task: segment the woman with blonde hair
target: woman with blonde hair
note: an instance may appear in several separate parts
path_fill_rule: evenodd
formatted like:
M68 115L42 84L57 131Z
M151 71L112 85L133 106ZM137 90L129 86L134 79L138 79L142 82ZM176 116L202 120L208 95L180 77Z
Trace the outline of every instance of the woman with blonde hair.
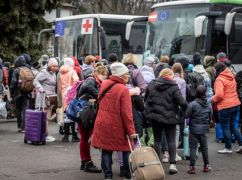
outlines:
M128 83L129 84L133 86L139 87L141 90L141 92L144 92L147 86L147 85L143 76L141 72L138 68L136 64L138 60L137 56L133 54L129 53L124 59L123 57L123 62L129 70L130 74L130 79Z
M174 74L171 69L165 68L160 72L160 76L149 84L146 91L145 98L146 107L145 112L146 117L151 121L151 123L154 135L154 148L161 160L161 147L162 133L164 129L168 142L168 151L170 156L169 161L170 165L169 172L173 174L177 173L176 162L176 145L175 141L176 137L176 125L181 123L177 113L179 110L179 105L184 112L187 107L187 103L181 93L177 84L174 80Z

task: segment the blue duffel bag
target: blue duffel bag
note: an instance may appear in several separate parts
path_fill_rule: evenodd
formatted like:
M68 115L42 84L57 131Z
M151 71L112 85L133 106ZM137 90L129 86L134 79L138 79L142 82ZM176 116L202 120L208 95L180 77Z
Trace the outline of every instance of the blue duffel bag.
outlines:
M80 120L80 112L83 111L84 107L88 104L88 101L80 99L74 98L67 107L66 112L67 117L71 120L75 122L79 122Z

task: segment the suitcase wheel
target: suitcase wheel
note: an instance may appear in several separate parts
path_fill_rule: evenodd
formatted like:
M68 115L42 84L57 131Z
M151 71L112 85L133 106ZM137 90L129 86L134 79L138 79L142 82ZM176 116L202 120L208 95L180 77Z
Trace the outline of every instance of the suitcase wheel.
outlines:
M42 141L42 145L45 145L46 143L46 141Z

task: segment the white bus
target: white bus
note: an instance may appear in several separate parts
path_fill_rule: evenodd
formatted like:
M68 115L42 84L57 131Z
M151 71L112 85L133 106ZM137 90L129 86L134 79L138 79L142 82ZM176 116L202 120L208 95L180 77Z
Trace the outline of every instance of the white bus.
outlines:
M144 55L154 55L159 57L161 55L170 55L182 53L186 54L191 58L194 52L199 51L203 56L208 55L216 55L219 51L227 52L232 63L237 64L242 62L241 58L242 56L242 18L241 14L237 13L232 22L231 31L228 37L226 36L224 27L226 14L236 7L241 7L242 3L242 0L184 0L182 1L175 1L155 4L152 8L148 21L146 42Z
M128 53L132 53L136 54L143 55L145 40L145 34L147 17L143 16L118 15L108 14L86 14L84 15L78 15L67 17L61 18L57 18L55 22L55 28L54 32L55 36L54 49L54 56L59 57L61 61L65 57L70 57L75 56L79 60L88 55L98 56L102 58L106 59L109 53L116 53L121 60L124 55ZM126 35L126 28L128 32L128 35ZM127 28L127 24L130 24Z

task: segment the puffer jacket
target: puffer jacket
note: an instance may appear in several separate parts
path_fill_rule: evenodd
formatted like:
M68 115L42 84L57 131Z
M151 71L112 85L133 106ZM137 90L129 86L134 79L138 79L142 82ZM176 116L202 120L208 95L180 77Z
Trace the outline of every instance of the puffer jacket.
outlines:
M81 79L85 79L93 73L94 69L95 68L91 65L83 64L82 66L82 70Z
M180 90L182 95L184 98L185 100L186 98L186 83L184 79L182 79L178 73L175 73L174 75L174 79L176 82Z
M211 113L212 111L211 106L209 106L206 100L207 99L195 99L195 101L193 101L190 103L189 103L185 116L190 119L189 122L189 127L190 133L195 134L206 134L208 131L211 118Z
M164 79L160 77L152 81L149 85L146 92L145 97L145 114L146 118L152 121L156 121L160 123L167 124L177 124L181 123L181 119L178 114L179 110L179 105L182 109L184 113L187 107L187 103L183 97L180 90L178 86L174 80L170 80Z
M237 90L237 86L234 75L232 73L227 67L225 70L220 73L217 77L215 81L214 88L215 94L212 98L212 101L216 103L217 105L218 110L221 110L229 108L235 107L241 104L239 99L238 96Z
M154 71L153 68L146 65L142 66L140 70L142 74L147 85L153 80L155 79Z

